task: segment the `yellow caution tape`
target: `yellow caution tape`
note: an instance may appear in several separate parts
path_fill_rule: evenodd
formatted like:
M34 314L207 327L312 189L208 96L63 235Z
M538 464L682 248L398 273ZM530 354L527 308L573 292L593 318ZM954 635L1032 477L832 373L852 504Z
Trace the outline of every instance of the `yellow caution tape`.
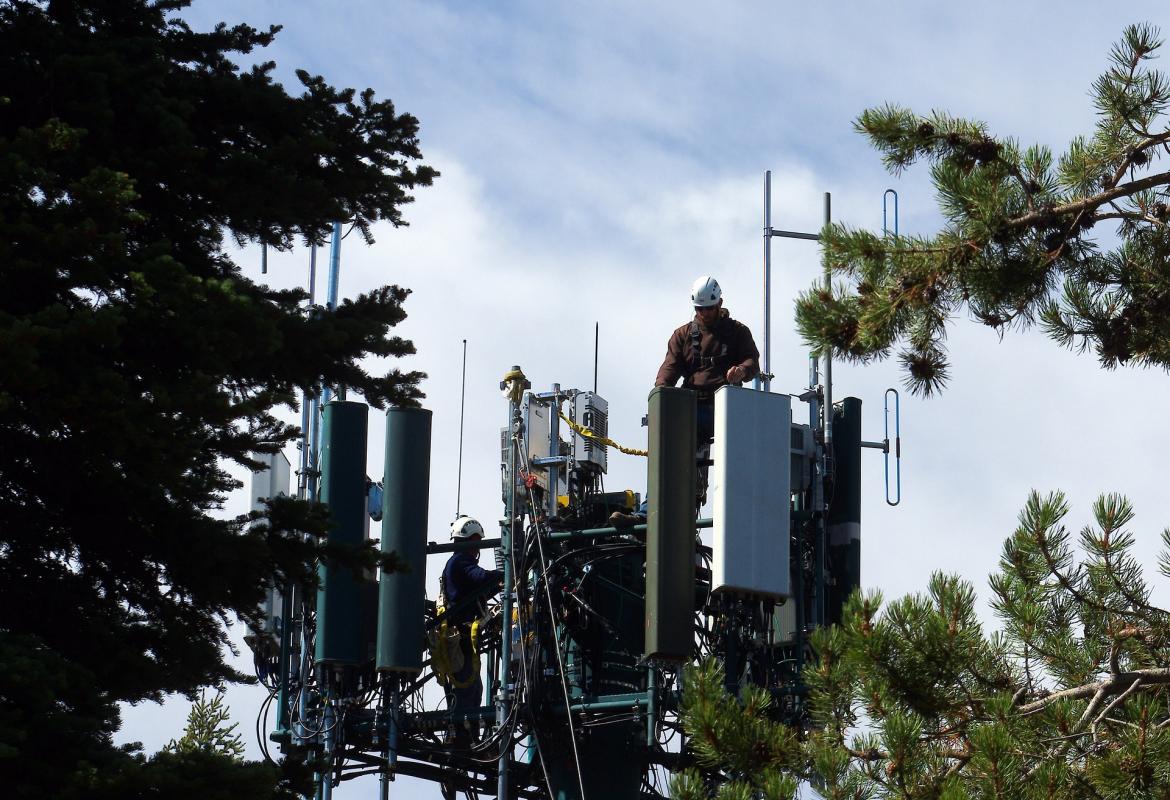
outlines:
M566 422L573 431L586 438L591 439L605 446L612 447L625 454L644 457L648 456L648 451L636 449L622 446L613 440L598 434L592 430L581 425L571 420L562 412L558 411L560 418Z

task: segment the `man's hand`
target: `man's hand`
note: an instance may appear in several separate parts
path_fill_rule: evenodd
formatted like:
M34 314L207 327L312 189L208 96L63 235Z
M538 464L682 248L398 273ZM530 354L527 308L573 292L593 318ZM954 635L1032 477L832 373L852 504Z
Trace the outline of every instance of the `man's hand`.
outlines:
M744 379L746 375L746 370L742 367L737 365L732 367L727 370L726 375L727 382L730 384L740 384Z

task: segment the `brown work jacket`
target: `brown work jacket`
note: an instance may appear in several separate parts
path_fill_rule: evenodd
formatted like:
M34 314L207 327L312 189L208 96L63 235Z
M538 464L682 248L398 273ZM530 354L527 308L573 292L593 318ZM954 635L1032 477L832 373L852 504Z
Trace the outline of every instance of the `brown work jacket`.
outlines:
M745 381L754 378L759 372L759 352L748 327L732 319L726 309L720 309L719 315L709 330L697 318L676 329L669 338L666 356L656 376L655 386L673 386L683 377L683 387L696 390L703 396L708 396L720 387L727 384L726 373L732 366L741 366L745 371Z

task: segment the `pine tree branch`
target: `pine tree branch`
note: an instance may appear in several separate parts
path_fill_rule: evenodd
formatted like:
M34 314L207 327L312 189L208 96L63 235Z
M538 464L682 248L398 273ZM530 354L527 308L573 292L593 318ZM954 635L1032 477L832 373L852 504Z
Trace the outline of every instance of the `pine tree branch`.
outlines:
M1016 228L1029 227L1049 220L1054 216L1062 216L1096 208L1112 200L1125 197L1144 190L1170 184L1170 172L1163 172L1123 184L1089 197L1077 201L1022 215L1005 221L1004 226L1008 228Z
M1099 214L1094 216L1094 220L1099 221L1118 219L1134 222L1146 222L1156 226L1167 227L1167 222L1144 213L1117 211L1119 212Z
M1170 141L1170 130L1157 135L1149 136L1133 147L1127 156L1118 167L1111 179L1104 184L1107 189L1116 185L1130 168L1134 166L1137 155L1145 150ZM1134 130L1139 135L1148 135L1145 131Z
M1108 695L1107 687L1101 686L1093 695L1092 699L1074 726L1073 734L1083 730L1086 723L1096 714L1097 710Z
M1107 574L1117 590L1130 606L1134 609L1133 615L1143 619L1143 621L1151 622L1150 618L1138 612L1144 611L1150 614L1162 616L1164 621L1170 619L1170 611L1161 608L1150 604L1145 600L1133 595L1129 587L1122 582L1117 574L1110 557L1110 552L1107 548L1103 555Z
M1033 714L1062 699L1081 699L1095 696L1100 691L1103 697L1107 697L1124 689L1140 678L1143 688L1149 689L1154 686L1170 684L1170 668L1154 668L1123 672L1108 679L1055 692L1043 698L1019 707L1019 713L1025 716Z
M1097 725L1139 688L1142 682L1142 677L1137 677L1130 686L1110 702L1093 721L1091 728L1095 737Z

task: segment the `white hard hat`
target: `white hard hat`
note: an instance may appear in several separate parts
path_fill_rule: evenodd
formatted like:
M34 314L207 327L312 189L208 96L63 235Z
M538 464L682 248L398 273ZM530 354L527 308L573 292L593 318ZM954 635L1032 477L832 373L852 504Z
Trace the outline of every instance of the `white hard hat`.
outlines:
M465 515L456 519L451 526L451 539L467 539L473 536L483 536L484 530L481 524L477 520Z
M691 294L692 306L699 308L705 308L715 306L721 301L722 295L721 289L717 281L712 276L702 276L697 279L692 286Z

